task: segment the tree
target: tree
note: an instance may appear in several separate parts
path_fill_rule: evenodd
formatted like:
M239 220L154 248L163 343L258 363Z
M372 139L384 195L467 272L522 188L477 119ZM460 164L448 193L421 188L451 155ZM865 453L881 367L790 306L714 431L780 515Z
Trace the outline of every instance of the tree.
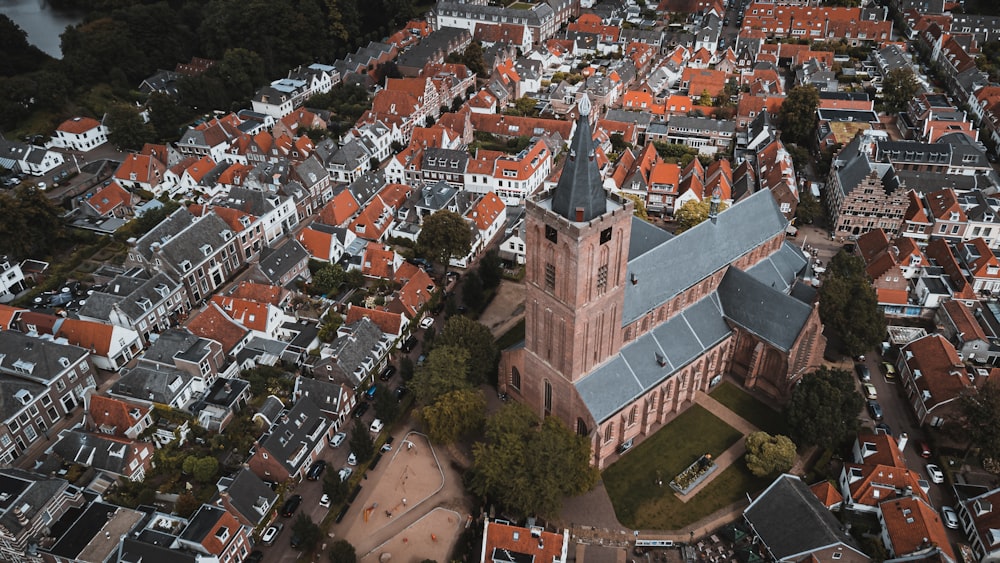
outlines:
M340 479L339 471L326 471L324 475L323 484L323 492L329 496L331 504L338 504L346 500L349 492L348 482Z
M462 301L470 310L478 312L485 306L485 294L482 280L476 271L471 271L466 274L462 287Z
M818 119L816 111L819 103L819 97L818 90L812 85L794 87L788 94L779 111L779 122L781 129L781 140L786 143L790 142L805 146L811 145L815 136Z
M503 268L501 259L497 248L490 248L481 258L479 262L478 272L484 288L493 289L499 286L503 276Z
M971 447L978 448L984 458L1000 459L1000 387L995 383L988 382L978 389L974 388L968 389L961 394L959 398L961 414L961 426Z
M528 407L517 402L506 405L488 420L486 426L486 441L473 444L474 463L470 483L471 490L478 495L495 499L504 507L505 511L517 516L534 515L549 516L557 514L564 496L581 494L594 486L598 476L597 470L590 465L591 452L588 439L571 431L556 417L547 417L540 425L538 419Z
M836 332L840 336L842 352L850 356L861 355L879 343L885 333L885 317L878 308L877 295L866 273L864 261L841 250L829 263L820 289L819 310L820 316L826 327Z
M214 479L218 471L219 467L218 460L212 456L196 457L198 456L189 456L184 459L183 466L183 471L193 476L195 480L205 483Z
M105 121L109 131L108 138L118 149L137 150L142 148L144 144L155 140L155 132L151 126L143 122L137 110L126 104L113 104L107 114Z
M706 88L701 93L699 101L699 105L708 107L713 105L713 101L712 97Z
M711 205L709 200L689 200L674 212L674 218L677 223L678 227L676 231L679 234L708 219ZM719 207L719 213L723 212L727 207L725 203L720 202Z
M321 294L335 294L339 289L341 285L345 282L346 274L343 269L339 264L328 264L323 267L314 274L311 286L314 293Z
M832 450L856 433L859 426L858 416L863 406L863 399L855 388L853 378L849 372L839 369L831 369L821 365L816 371L806 374L795 387L785 411L787 421L792 433L792 437L797 443L813 444Z
M800 191L799 203L796 209L796 216L800 224L811 224L818 217L822 214L822 208L818 199L812 193L809 189Z
M329 556L331 563L357 563L357 556L354 546L346 540L341 539L334 541L330 548Z
M316 544L322 538L322 533L318 525L315 524L310 517L301 511L292 527L293 534L299 537L301 541L299 545L300 550L308 552L312 551Z
M368 428L360 419L356 419L349 443L352 452L355 454L359 461L366 461L372 457L374 453L374 444Z
M490 381L496 377L499 352L494 338L488 327L470 318L461 315L449 317L440 333L436 338L435 343L438 347L444 346L460 348L466 351L468 355L468 359L466 363L466 378L472 385L476 386Z
M645 201L639 196L635 194L626 193L622 192L624 196L633 201L634 205L634 210L633 214L639 218L648 221L649 219Z
M920 86L912 70L906 66L890 70L883 82L883 96L884 108L887 113L898 113L905 110L911 99L920 92Z
M318 338L324 342L331 342L336 339L338 330L343 324L344 320L342 316L331 309L324 317L323 322L318 333Z
M192 493L186 492L179 495L174 506L174 512L183 518L188 518L197 510L201 507L202 504Z
M23 185L13 190L0 193L0 216L4 217L0 224L0 247L10 258L19 260L31 257L42 258L57 250L69 238L61 218L61 211L40 191L33 186Z
M471 387L468 380L468 373L469 351L455 346L440 346L433 349L428 355L423 365L417 368L412 385L415 397L421 405L431 405L441 396L453 391Z
M486 401L481 391L477 389L466 388L449 392L437 398L433 404L423 407L420 412L420 416L428 426L428 434L432 441L443 444L450 444L478 429L482 423L486 409Z
M146 105L149 111L150 124L153 128L157 139L161 141L171 141L176 140L179 130L190 116L190 112L182 108L174 97L160 92L152 92L147 100Z
M7 77L29 72L39 67L50 57L27 41L27 33L8 16L0 13L0 52L4 52L4 57L0 58L0 76Z
M504 112L508 115L521 116L536 116L535 106L538 101L527 96L523 96L516 100L513 107L509 108Z
M610 140L612 146L612 150L614 153L621 154L625 149L630 148L630 144L624 140L624 136L621 132L611 133Z
M436 212L426 218L421 228L417 241L418 248L422 254L433 257L435 261L442 263L447 273L450 259L467 256L471 250L472 236L471 227L459 213L445 209Z
M765 432L760 431L749 434L746 438L746 454L745 459L748 467L753 474L758 477L764 477L778 473L783 473L791 469L796 457L796 450L795 445L788 437L781 435L772 436Z
M383 384L378 384L374 401L374 409L376 417L388 423L396 419L399 413L399 404L387 386Z

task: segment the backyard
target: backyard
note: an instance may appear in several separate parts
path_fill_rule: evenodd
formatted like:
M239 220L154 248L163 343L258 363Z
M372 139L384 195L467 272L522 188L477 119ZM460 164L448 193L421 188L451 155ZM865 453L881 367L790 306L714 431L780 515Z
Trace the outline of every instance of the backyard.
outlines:
M637 529L655 529L678 530L745 497L745 493L758 491L768 484L769 479L757 479L750 474L742 460L724 469L707 485L685 503L680 500L668 485L670 480L703 454L718 456L741 438L742 434L698 404L692 406L603 472L603 480L619 521L626 526Z
M788 427L783 415L746 392L730 381L724 381L710 392L710 396L736 414L761 430L773 435L777 434L788 435Z

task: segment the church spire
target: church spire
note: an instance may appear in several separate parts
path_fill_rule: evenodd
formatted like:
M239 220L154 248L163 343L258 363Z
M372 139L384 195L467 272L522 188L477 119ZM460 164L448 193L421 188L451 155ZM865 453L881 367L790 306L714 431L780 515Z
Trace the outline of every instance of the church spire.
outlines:
M552 210L570 221L579 222L589 221L607 212L607 193L604 189L597 163L592 137L592 132L588 118L591 108L591 102L585 93L578 103L578 115L577 126L564 167L554 191L552 202Z

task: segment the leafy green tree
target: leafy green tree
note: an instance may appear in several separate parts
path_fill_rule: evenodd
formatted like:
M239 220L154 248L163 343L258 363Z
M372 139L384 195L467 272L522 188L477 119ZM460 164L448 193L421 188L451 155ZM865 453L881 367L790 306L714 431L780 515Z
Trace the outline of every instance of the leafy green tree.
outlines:
M677 224L677 234L681 233L708 219L710 210L710 201L706 200L689 200L674 212L674 218ZM720 202L719 209L719 214L727 208L725 202Z
M153 128L157 139L161 141L169 141L176 140L182 126L191 117L191 113L180 106L174 97L158 92L153 92L149 97L146 105L149 111L150 124Z
M360 419L355 419L354 425L349 443L351 450L357 457L359 461L366 461L374 455L374 444L368 428Z
M460 438L479 429L483 421L486 408L486 402L482 392L478 389L466 388L449 392L437 398L433 404L423 407L420 412L420 416L428 426L428 436L437 443L446 444L454 443Z
M488 327L476 321L464 316L453 316L448 318L441 332L436 338L435 342L436 346L447 346L461 348L469 354L466 366L467 380L475 386L485 383L496 377L499 353L496 343Z
M312 291L318 294L336 294L339 290L340 286L345 283L346 277L343 267L338 264L328 264L315 273L311 285Z
M468 378L469 351L456 346L440 346L433 349L428 355L423 365L417 367L412 386L415 397L420 405L429 405L434 403L437 398L450 392L471 387Z
M796 216L800 224L812 224L816 218L822 216L822 207L818 199L812 193L808 188L800 192L799 204L796 209Z
M621 154L625 149L630 148L630 144L625 141L622 133L612 133L610 137L610 141L612 146L612 150L614 153Z
M62 222L60 210L39 190L33 186L23 185L12 190L0 193L0 215L3 219L0 223L0 249L13 259L36 258L45 258L68 241L68 235Z
M745 459L748 467L753 474L758 477L763 477L779 473L787 472L793 466L796 456L796 450L795 445L788 437L781 435L772 436L766 432L758 431L746 436L746 452Z
M341 539L334 541L330 548L329 556L331 563L357 563L357 556L354 546L346 540Z
M189 456L184 459L183 466L184 472L192 475L194 479L200 482L205 483L212 481L218 473L219 467L218 460L212 456L196 457L198 456Z
M885 319L878 307L877 295L865 271L864 261L859 257L850 255L841 250L829 263L820 289L819 310L821 318L826 327L834 331L840 336L842 351L849 356L857 356L863 354L881 341L885 331Z
M788 94L779 111L779 120L782 141L795 143L802 146L812 146L814 140L818 123L818 117L816 112L819 102L818 90L812 85L794 87Z
M174 512L183 518L187 518L194 514L201 506L202 504L194 495L188 492L186 492L179 495L174 506Z
M960 425L964 433L963 438L967 440L970 447L979 449L983 457L996 460L1000 459L1000 387L995 383L988 382L977 389L975 388L968 389L961 394L959 400L961 415Z
M374 409L376 417L382 420L387 424L395 420L399 413L399 405L395 398L387 386L383 384L378 384L374 402Z
M26 32L5 14L0 14L0 52L4 52L4 57L0 58L0 76L8 77L30 72L41 66L49 57L39 49L28 42Z
M478 273L485 289L493 289L499 286L503 276L503 268L501 259L497 248L491 248L484 253L479 262Z
M520 116L534 116L537 114L535 107L537 100L527 96L523 96L514 102L514 106L506 110L505 113L509 115Z
M473 41L461 54L455 53L450 54L447 59L447 62L464 64L469 70L473 72L480 78L488 78L490 70L487 66L484 59L482 45L479 41Z
M331 309L324 317L323 322L318 333L318 338L324 342L331 342L336 339L339 328L343 325L344 321L342 316Z
M436 261L442 263L447 272L451 258L459 258L468 255L471 249L472 233L469 223L458 213L446 209L438 211L427 217L424 221L417 239L418 248L423 255L430 256Z
M341 481L338 471L325 471L323 481L323 492L329 496L332 505L338 504L346 500L350 491L348 481Z
M470 271L465 276L462 287L462 301L470 310L478 312L486 305L486 298L482 280L477 271Z
M864 404L861 396L855 388L853 378L849 372L839 369L831 369L821 365L816 371L806 374L795 387L790 400L785 409L786 418L794 440L801 444L812 444L832 450L855 434L859 426L858 416Z
M906 66L890 70L883 82L883 96L884 108L887 113L898 113L905 110L910 100L920 92L920 86L912 70Z
M143 122L137 110L126 104L113 104L108 112L105 121L109 131L108 138L118 149L131 150L140 150L144 144L155 140L155 132L151 126Z
M298 536L301 541L299 549L306 552L312 551L315 546L322 537L322 532L319 527L304 512L300 512L295 522L292 527L293 534Z
M713 106L713 101L712 97L709 92L705 88L701 93L699 101L699 105L704 106Z
M575 434L556 417L548 417L540 424L533 412L523 404L513 403L505 406L488 420L486 426L486 441L473 444L474 460L470 483L471 490L478 495L495 499L510 513L517 516L534 515L549 516L557 514L564 496L583 494L597 482L598 473L590 464L590 445L586 437Z
M634 205L634 209L633 214L639 218L648 221L649 219L648 212L644 200L637 195L628 193L622 193L625 197L633 201Z

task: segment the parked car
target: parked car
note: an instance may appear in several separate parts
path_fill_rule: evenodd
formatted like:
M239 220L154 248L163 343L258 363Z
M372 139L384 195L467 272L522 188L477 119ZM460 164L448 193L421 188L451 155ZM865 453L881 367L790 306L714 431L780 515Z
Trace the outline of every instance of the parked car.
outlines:
M418 339L414 336L411 335L405 340L401 346L401 350L405 353L408 353L412 351L418 343Z
M336 448L340 446L345 440L347 435L343 432L337 432L330 440L330 447Z
M928 476L933 483L938 484L944 483L945 480L944 475L940 468L934 464L927 464L926 468Z
M860 363L855 363L855 369L857 374L859 378L862 382L870 382L871 378L870 371L866 364Z
M373 401L377 391L377 387L374 383L364 392L364 398L369 401Z
M891 363L887 362L883 362L882 367L887 381L895 381L897 374L895 367Z
M873 400L869 400L867 403L869 413L874 420L879 421L883 419L883 413L882 409L880 405L877 401Z
M302 544L302 537L298 533L294 533L291 538L290 542L291 548L299 548Z
M261 538L263 544L268 546L272 545L277 537L283 529L284 523L278 522L273 525L267 528Z
M408 393L408 388L404 385L399 385L394 392L397 401L401 401L404 396Z
M925 441L920 441L915 443L921 457L926 458L924 459L930 458L932 454L929 446Z
M380 374L379 379L384 382L389 380L393 376L397 369L395 366L390 364L385 367Z
M353 452L351 452L348 457L347 462L348 464L353 466L358 464L357 455Z
M377 418L373 420L370 426L370 432L377 434L382 431L384 427L384 423L379 419Z
M877 399L877 390L873 384L869 383L865 383L861 385L866 398L866 399L873 400Z
M329 508L330 506L330 499L328 494L324 493L321 498L319 502L320 507Z
M392 445L388 443L386 443L380 448L380 452L385 453L390 452L392 449Z
M419 325L421 329L428 329L432 326L434 322L434 318L429 316L424 318L420 321Z
M888 435L892 435L892 431L890 426L883 422L875 425L876 434L880 432Z
M281 509L281 514L285 517L291 517L295 512L298 508L301 503L302 499L301 495L296 494L288 498L283 505Z
M309 469L307 473L307 479L312 480L318 480L322 473L325 469L326 465L326 461L321 459L313 462Z
M943 523L950 529L959 529L959 520L955 511L951 506L942 506L941 511Z
M369 403L365 402L360 402L356 407L353 412L352 418L359 419L365 414L369 407Z
M339 472L339 477L341 482L347 481L353 473L353 469L349 467L343 467Z

